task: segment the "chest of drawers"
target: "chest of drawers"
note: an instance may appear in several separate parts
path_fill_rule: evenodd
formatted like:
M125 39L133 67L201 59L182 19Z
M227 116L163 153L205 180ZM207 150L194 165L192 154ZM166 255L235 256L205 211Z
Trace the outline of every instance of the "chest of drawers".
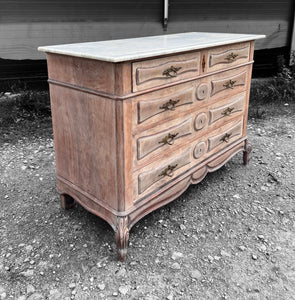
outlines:
M264 36L250 35L202 33L186 33L142 38L78 44L40 47L47 55L56 161L57 182L62 205L66 209L72 207L75 200L88 210L107 221L115 230L119 260L126 260L129 230L140 218L175 199L191 185L200 182L206 174L219 168L234 155L240 151L244 151L244 164L248 163L251 146L246 137L246 131L249 91L253 58L254 40Z

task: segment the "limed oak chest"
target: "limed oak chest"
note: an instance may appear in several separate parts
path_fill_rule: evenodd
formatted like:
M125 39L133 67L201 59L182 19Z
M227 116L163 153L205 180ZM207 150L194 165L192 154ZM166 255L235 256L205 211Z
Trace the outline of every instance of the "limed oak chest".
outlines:
M57 182L62 205L66 210L72 206L75 200L88 210L107 221L115 231L119 258L125 261L130 228L142 217L176 198L187 189L190 184L200 182L208 172L212 172L220 167L239 151L244 151L244 164L248 163L251 147L246 137L247 113L253 56L254 40L265 36L233 34L196 33L179 34L110 41L41 47L38 49L47 53L56 161Z

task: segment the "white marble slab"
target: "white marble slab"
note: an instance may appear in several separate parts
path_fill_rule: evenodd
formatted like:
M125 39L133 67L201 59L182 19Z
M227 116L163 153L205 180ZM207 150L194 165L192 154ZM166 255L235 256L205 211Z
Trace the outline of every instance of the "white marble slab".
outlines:
M264 38L264 35L233 34L225 33L189 32L191 33L185 33L146 37L127 39L114 40L94 42L80 43L51 46L43 46L38 48L39 51L61 54L99 60L113 62L119 62L145 58L175 53L185 51L196 50L216 46Z

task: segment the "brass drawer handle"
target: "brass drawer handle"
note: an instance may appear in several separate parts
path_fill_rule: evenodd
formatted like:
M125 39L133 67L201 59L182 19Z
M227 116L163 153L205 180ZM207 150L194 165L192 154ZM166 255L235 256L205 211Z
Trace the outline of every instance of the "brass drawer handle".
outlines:
M228 88L233 89L234 88L234 84L237 82L235 80L231 80L231 78L229 81L222 85L227 89L230 89Z
M170 133L160 141L159 142L159 143L163 143L164 145L169 144L167 145L172 145L174 141L174 140L179 133L172 134Z
M234 61L238 56L238 54L234 54L232 51L226 58L227 61L230 62Z
M227 116L231 115L234 109L234 107L228 107L228 108L224 110L221 114L225 116Z
M170 100L158 108L163 109L166 111L167 110L175 110L175 107L178 102L180 102L180 99L174 100L170 99Z
M230 138L232 134L231 133L229 134L227 133L219 140L226 143L228 143Z
M181 69L181 67L177 67L171 66L171 67L163 71L162 75L168 77L175 77L177 76L177 72Z
M163 176L164 178L165 176L172 177L173 175L173 170L179 165L177 164L173 165L168 165L166 169L161 172L158 176L161 177Z

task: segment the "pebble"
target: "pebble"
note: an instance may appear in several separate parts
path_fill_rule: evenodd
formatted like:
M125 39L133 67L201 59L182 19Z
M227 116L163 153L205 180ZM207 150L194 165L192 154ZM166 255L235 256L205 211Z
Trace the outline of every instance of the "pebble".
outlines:
M75 283L71 283L68 285L70 289L72 289L76 287L76 284Z
M190 272L191 279L192 278L197 279L201 279L202 277L202 275L200 271L196 269Z
M268 213L273 214L275 212L267 207L265 207L265 209Z
M179 226L181 230L185 230L186 228L187 227L183 224L179 224L181 225Z
M239 248L238 249L242 251L245 251L246 249L246 247L242 245L237 247Z
M223 250L221 250L220 253L221 256L226 257L231 257L231 254Z
M166 299L169 300L173 300L174 298L173 294L172 293L168 295Z
M180 270L180 264L176 262L172 264L171 268L175 270Z
M20 273L20 274L26 277L30 277L34 275L34 270L28 270L26 271Z
M7 295L6 292L2 292L0 295L0 299L2 300L6 299Z
M124 285L126 286L120 286L118 290L119 290L120 294L125 295L129 292L130 288L130 286L128 285Z
M125 277L127 272L125 268L122 268L115 274L120 277Z
M253 254L252 253L252 258L253 260L257 260L258 259L257 255Z
M101 291L105 289L105 284L103 283L99 284L97 286Z
M29 300L44 300L45 299L43 295L39 293L35 293L31 295L26 299Z
M48 298L48 300L59 300L64 298L61 292L57 289L53 289L51 290L50 290L49 294L50 292L50 294Z
M184 255L182 253L178 252L173 252L172 257L173 260L175 260L183 257Z
M263 244L259 246L258 249L260 252L265 252L267 249L267 247Z
M214 260L214 259L211 255L208 255L208 258L211 264Z
M33 250L33 246L29 245L28 244L25 248L28 253L29 253Z
M35 287L33 285L29 284L28 283L26 290L27 290L27 294L30 294L35 292Z

